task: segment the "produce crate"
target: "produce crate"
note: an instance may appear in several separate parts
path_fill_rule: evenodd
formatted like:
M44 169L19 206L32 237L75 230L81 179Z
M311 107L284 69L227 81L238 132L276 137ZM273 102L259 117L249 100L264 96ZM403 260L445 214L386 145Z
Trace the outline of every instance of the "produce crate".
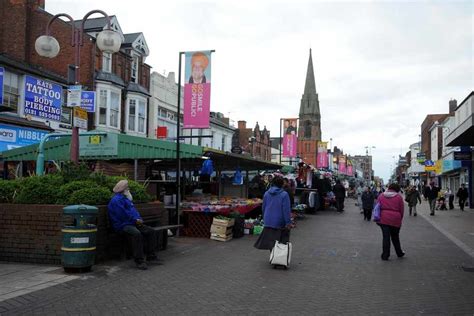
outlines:
M226 226L218 225L213 224L210 230L211 234L216 234L223 235L228 236L226 235L232 234L233 229L232 225L231 227Z
M218 225L228 227L232 227L234 225L235 221L235 219L233 218L226 219L214 218L213 221L213 225Z
M210 239L218 241L222 241L224 242L228 241L232 239L232 234L228 235L223 235L211 233L211 235Z

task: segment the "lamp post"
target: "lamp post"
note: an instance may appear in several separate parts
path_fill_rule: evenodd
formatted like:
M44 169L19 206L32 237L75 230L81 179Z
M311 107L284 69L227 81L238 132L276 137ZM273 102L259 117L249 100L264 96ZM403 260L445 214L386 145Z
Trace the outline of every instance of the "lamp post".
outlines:
M80 83L80 58L81 48L83 45L84 22L93 14L98 13L103 15L107 21L107 29L102 31L97 35L96 44L101 51L107 53L114 53L119 51L122 41L120 35L111 29L110 17L103 10L92 10L85 15L81 22L80 28L75 26L74 20L70 15L63 13L57 14L50 19L47 25L45 34L37 38L35 44L35 50L41 57L54 58L59 54L60 48L59 43L54 37L50 35L50 29L52 22L61 17L65 17L70 21L71 27L71 46L74 47L75 55L74 78L76 85ZM71 143L70 158L73 163L78 163L79 159L79 128L74 126L74 119L72 114L72 138Z

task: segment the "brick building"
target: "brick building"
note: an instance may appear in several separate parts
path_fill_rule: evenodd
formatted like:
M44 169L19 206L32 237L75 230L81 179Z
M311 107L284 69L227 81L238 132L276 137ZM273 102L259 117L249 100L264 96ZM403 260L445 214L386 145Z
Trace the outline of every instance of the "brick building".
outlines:
M66 132L71 130L71 109L66 107L66 88L72 81L72 71L75 60L74 49L71 45L71 23L58 19L51 25L51 35L56 38L60 46L60 53L52 59L39 56L35 50L35 42L38 37L45 34L46 26L53 15L45 11L45 0L5 0L0 2L0 70L3 74L3 101L0 97L0 128L12 135L11 140L0 139L0 151L22 146L39 141L44 133L53 130ZM123 34L116 17L111 15L111 27L121 35L122 43L120 51L112 55L102 52L95 46L95 38L100 31L107 28L107 21L104 17L88 19L84 26L83 43L81 47L80 80L83 90L96 92L96 103L95 112L88 114L89 123L87 128L121 132L137 136L147 136L147 120L150 79L150 66L144 62L149 52L143 33ZM31 81L56 89L58 96L54 110L55 115L45 115L42 111L27 112L27 100L30 96ZM26 131L35 138L21 141L17 135ZM75 21L75 25L80 25L82 21Z
M265 127L261 131L258 122L253 130L251 128L247 128L246 121L238 121L238 127L234 135L234 144L241 147L244 152L250 153L251 156L257 158L267 161L271 161L271 147L270 132Z

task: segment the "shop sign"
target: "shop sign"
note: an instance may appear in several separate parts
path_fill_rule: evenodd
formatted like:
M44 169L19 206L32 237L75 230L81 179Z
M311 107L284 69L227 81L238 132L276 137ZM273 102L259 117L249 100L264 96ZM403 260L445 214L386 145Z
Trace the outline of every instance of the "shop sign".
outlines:
M81 102L82 86L80 85L73 85L68 87L67 92L67 105L68 107L72 107L81 106Z
M94 91L82 91L81 96L81 108L85 109L88 112L95 112L96 98L96 92Z
M158 126L156 130L156 137L159 139L167 138L168 134L168 131L166 126Z
M443 160L437 160L435 163L435 173L438 175L442 174L443 170Z
M416 160L417 158L418 163L423 164L425 162L426 158L426 157L425 153L417 153Z
M39 143L44 136L49 133L45 131L28 128L25 128L8 125L0 124L0 152L29 145Z
M5 72L3 67L0 67L0 104L3 104L3 86L4 76L4 72Z
M25 76L25 92L24 115L30 115L49 120L61 121L62 89L61 85L50 82L46 80L40 79L30 76Z
M454 152L454 160L460 160L458 161L464 160L468 161L472 160L472 153L470 152L464 152L458 151L460 152Z
M113 133L109 133L106 135L84 135L80 136L80 157L99 157L110 156L114 157L118 155L118 135Z
M73 119L74 121L74 127L77 127L88 130L87 129L88 125L87 115L87 111L84 109L80 107L74 107L73 111L74 111Z
M184 88L183 128L209 128L210 120L210 105L211 83L211 51L199 51L195 52L185 52L185 76L186 80Z
M461 161L455 160L443 160L443 172L448 172L456 169L461 168Z

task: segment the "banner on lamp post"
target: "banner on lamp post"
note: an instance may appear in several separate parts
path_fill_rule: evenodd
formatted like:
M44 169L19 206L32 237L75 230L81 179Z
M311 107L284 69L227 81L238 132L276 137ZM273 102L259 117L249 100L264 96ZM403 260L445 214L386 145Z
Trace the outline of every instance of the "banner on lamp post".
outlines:
M339 173L342 174L346 174L347 169L346 166L346 156L344 155L340 155L339 158Z
M329 166L329 159L327 150L327 146L328 142L318 141L317 146L317 167L320 168L328 168Z
M193 129L194 128L202 129L209 128L210 103L211 83L211 55L212 51L198 51L194 52L185 52L185 78L184 91L183 128Z
M299 119L293 118L282 118L283 124L283 133L284 131L282 149L283 153L283 157L288 158L295 158L297 155L297 120Z
M348 159L347 162L347 170L346 174L349 176L353 176L353 168L352 161Z

